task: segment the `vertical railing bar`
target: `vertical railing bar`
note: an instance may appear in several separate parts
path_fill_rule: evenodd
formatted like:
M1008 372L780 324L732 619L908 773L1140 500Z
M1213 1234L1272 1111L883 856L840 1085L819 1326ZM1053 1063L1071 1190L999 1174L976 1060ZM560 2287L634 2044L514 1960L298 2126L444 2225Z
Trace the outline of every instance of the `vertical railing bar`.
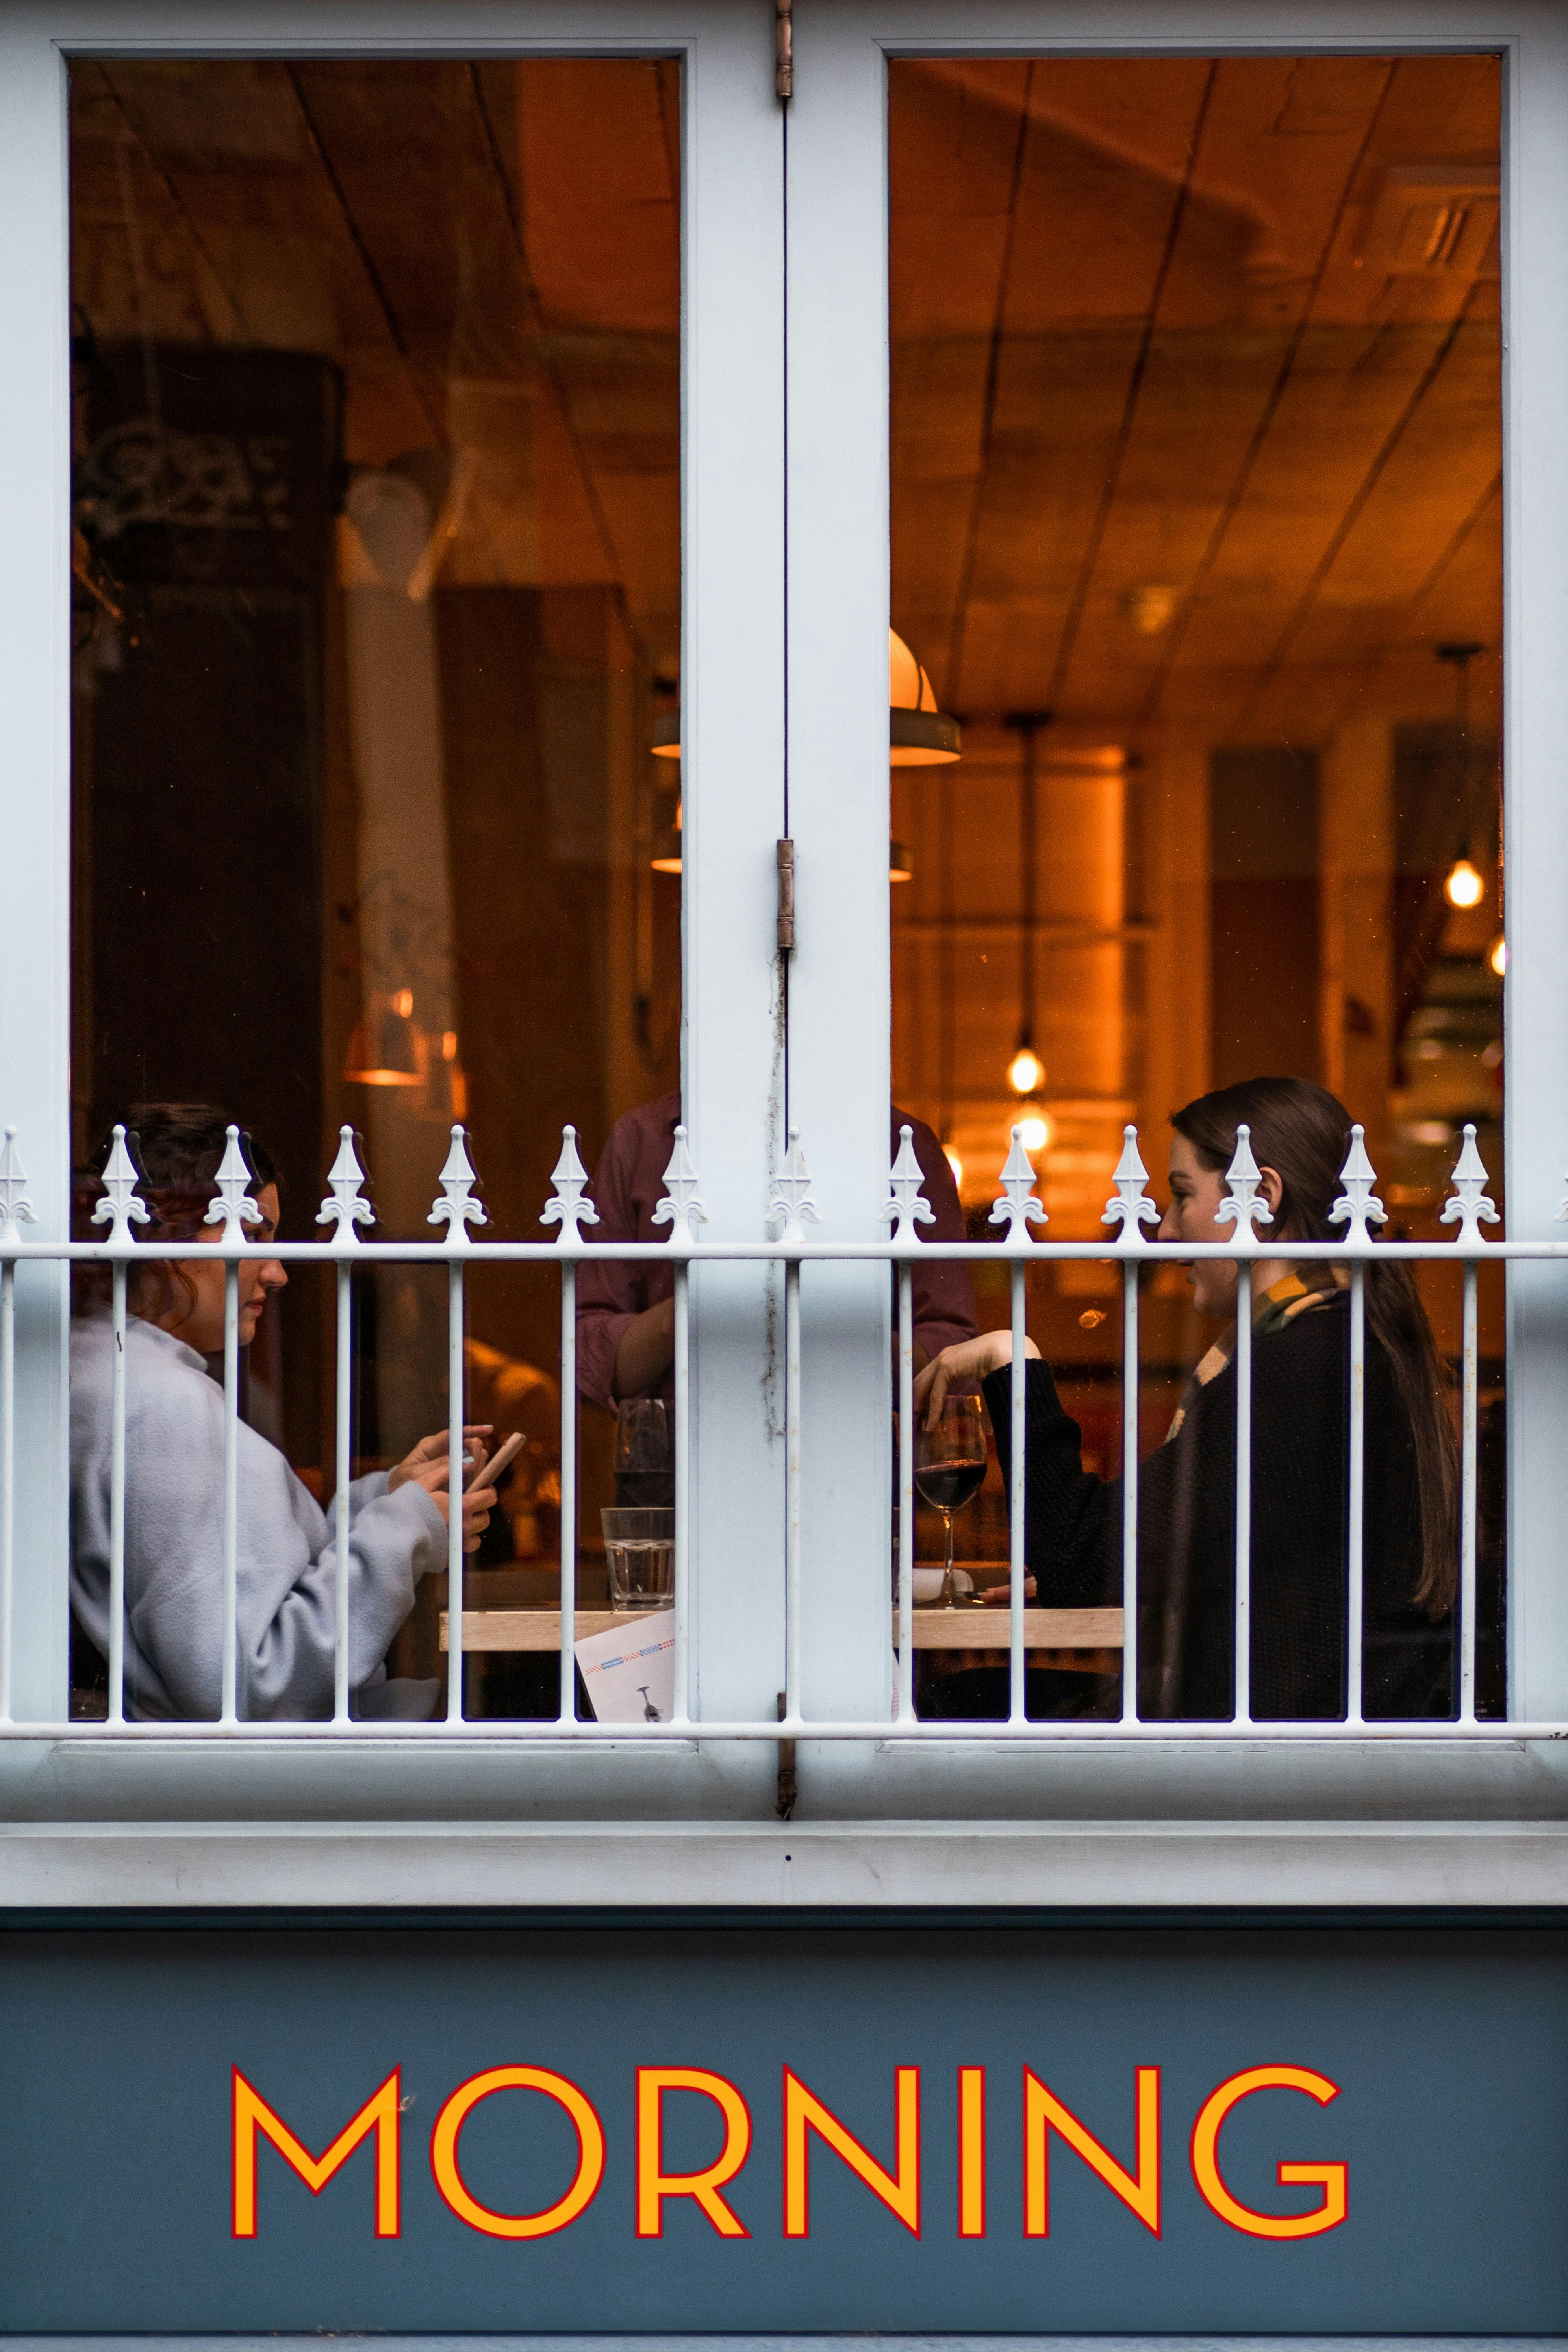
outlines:
M1364 1722L1363 1653L1364 1585L1365 1346L1365 1265L1353 1260L1351 1268L1350 1315L1350 1406L1347 1551L1347 1662L1346 1719L1351 1726L1359 1727Z
M1009 1723L1026 1721L1024 1623L1026 1557L1026 1268L1020 1255L1010 1266L1011 1322L1010 1434Z
M785 1717L792 1723L799 1718L801 1692L801 1497L800 1476L800 1267L797 1258L785 1260L785 1417L786 1521L785 1601Z
M577 1562L577 1406L575 1358L576 1321L576 1260L563 1255L561 1268L561 1352L559 1663L559 1722L567 1726L575 1723L575 1612Z
M1138 1486L1140 1465L1139 1423L1140 1368L1139 1354L1139 1267L1131 1255L1124 1265L1123 1328L1122 1562L1121 1591L1122 1616L1122 1722L1129 1723L1138 1719Z
M13 1610L15 1545L15 1301L16 1260L7 1258L0 1266L0 1722L13 1721Z
M353 1374L352 1267L346 1257L340 1256L337 1266L336 1298L336 1480L334 1502L334 1723L349 1722L349 1592Z
M108 1720L113 1724L124 1723L125 1540L125 1463L126 1421L125 1367L128 1272L123 1262L115 1262L111 1269L111 1382L110 1418L109 1648L108 1668L109 1679Z
M237 1453L239 1354L238 1258L230 1255L225 1263L224 1376L224 1457L221 1720L226 1725L237 1721Z
M1459 1722L1472 1726L1476 1719L1478 1433L1479 1427L1479 1266L1473 1256L1467 1259L1464 1269L1462 1402L1460 1608L1461 1616Z
M689 1625L690 1506L689 1486L689 1270L685 1259L678 1260L674 1272L675 1533L673 1563L675 1622L673 1720L682 1724L690 1721Z
M1237 1265L1237 1369L1234 1720L1238 1726L1250 1723L1250 1598L1252 1375L1252 1301L1249 1263L1244 1259Z
M463 1270L456 1257L448 1268L448 1397L447 1674L447 1720L452 1724L463 1721L464 1618L463 1492L464 1488L465 1301Z
M913 1717L912 1596L915 1539L914 1462L916 1438L913 1401L913 1342L912 1266L907 1256L899 1265L899 1420L900 1434L898 1593L899 1659L898 1717L905 1721Z

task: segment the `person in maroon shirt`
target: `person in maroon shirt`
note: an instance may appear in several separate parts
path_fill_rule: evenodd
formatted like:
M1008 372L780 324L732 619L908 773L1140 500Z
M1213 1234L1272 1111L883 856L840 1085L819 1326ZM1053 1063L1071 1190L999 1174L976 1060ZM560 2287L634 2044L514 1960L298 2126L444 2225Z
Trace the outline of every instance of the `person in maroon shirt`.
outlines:
M673 1271L667 1259L649 1264L584 1263L577 1276L577 1389L584 1400L613 1412L618 1400L644 1394L673 1399ZM601 1222L584 1232L589 1240L667 1241L669 1228L653 1223L680 1114L680 1095L671 1093L631 1110L615 1123L589 1186ZM917 1371L944 1349L974 1335L976 1329L969 1270L963 1263L940 1261L923 1266L917 1257L913 1270L914 1354ZM931 1129L894 1107L890 1115L889 1163L897 1152L900 1127L909 1125L935 1223L921 1230L928 1239L963 1241L964 1219L948 1161Z

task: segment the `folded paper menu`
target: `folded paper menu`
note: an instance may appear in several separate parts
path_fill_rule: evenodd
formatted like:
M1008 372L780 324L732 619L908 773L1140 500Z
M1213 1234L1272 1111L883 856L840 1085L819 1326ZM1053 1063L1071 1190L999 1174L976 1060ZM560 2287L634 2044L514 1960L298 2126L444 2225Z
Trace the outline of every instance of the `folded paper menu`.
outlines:
M671 1610L623 1618L607 1631L580 1639L574 1645L574 1654L595 1717L600 1722L650 1722L669 1720L673 1712L675 1612Z

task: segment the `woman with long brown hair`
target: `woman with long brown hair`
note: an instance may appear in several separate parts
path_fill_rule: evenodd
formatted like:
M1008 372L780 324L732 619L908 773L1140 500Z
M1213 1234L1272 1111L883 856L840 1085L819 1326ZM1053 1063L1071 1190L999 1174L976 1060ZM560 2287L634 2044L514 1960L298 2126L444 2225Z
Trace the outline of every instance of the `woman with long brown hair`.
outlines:
M1331 1719L1345 1714L1349 1428L1349 1273L1321 1261L1290 1261L1289 1242L1343 1238L1330 1216L1350 1141L1351 1118L1332 1094L1302 1079L1264 1077L1204 1095L1175 1114L1162 1240L1176 1245L1231 1239L1218 1214L1240 1125L1247 1124L1270 1220L1261 1231L1279 1253L1252 1262L1247 1301L1253 1328L1250 1699L1257 1719ZM1368 1717L1418 1717L1448 1712L1456 1548L1457 1449L1431 1330L1407 1264L1373 1258L1366 1266L1363 1697ZM1234 1710L1237 1262L1203 1258L1187 1268L1197 1310L1230 1325L1192 1373L1166 1438L1139 1475L1139 1713L1145 1717L1229 1718ZM1026 1558L1042 1605L1097 1605L1121 1598L1121 1483L1097 1480L1082 1467L1078 1425L1064 1412L1049 1370L1028 1341L1026 1439ZM999 1330L943 1352L917 1383L917 1404L933 1416L951 1386L982 1381L1005 1473L1010 1426L1011 1333Z
M125 1350L124 1644L126 1714L136 1719L211 1719L218 1715L222 1685L224 1395L207 1363L224 1349L225 1265L213 1250L224 1226L209 1221L227 1132L225 1114L205 1105L148 1104L128 1114L143 1199L151 1213L144 1238L189 1241L189 1256L130 1265ZM238 1426L237 1705L242 1719L320 1718L332 1714L336 1629L336 1542L332 1525L279 1450L242 1419ZM447 1562L448 1436L445 1430L422 1440L395 1468L354 1480L349 1491L349 1663L352 1712L362 1717L427 1717L438 1695L436 1684L387 1680L384 1654L413 1605L417 1580ZM71 1339L72 1616L94 1651L106 1659L110 1643L110 1337L106 1285L89 1276L79 1287ZM239 1345L247 1348L288 1274L266 1251L279 1221L278 1171L262 1143L247 1137L259 1221L246 1229L257 1255L238 1261ZM487 1484L461 1496L465 1549L476 1549L497 1496ZM469 1449L483 1459L485 1429L469 1427ZM101 1198L102 1183L90 1179L83 1195Z

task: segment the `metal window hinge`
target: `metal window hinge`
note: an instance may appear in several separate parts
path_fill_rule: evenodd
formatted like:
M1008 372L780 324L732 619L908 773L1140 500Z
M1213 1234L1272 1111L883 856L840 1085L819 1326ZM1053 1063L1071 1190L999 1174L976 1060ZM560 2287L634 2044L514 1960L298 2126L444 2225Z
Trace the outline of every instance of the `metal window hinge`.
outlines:
M777 951L781 958L786 959L792 954L795 944L795 846L792 839L780 839L776 845L777 887Z
M793 95L793 43L792 0L775 0L775 92L781 101L789 101Z

